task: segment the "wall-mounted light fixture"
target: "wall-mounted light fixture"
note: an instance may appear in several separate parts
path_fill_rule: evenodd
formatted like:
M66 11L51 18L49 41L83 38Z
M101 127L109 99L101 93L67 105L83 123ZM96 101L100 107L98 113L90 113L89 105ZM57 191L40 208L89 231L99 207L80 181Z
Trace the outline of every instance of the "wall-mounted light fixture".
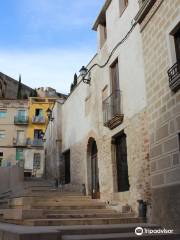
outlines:
M52 111L49 107L46 112L47 112L48 119L49 121L53 121L54 119L52 116Z
M131 23L132 25L130 29L126 34L116 45L110 53L105 63L101 65L97 63L93 64L88 70L86 67L82 66L82 67L79 72L80 72L80 76L82 77L82 81L87 84L90 84L91 78L90 73L93 68L97 66L97 67L102 68L104 68L109 62L114 53L120 45L124 43L130 35L133 30L137 24L138 23L137 20L133 19Z
M82 66L82 67L79 72L80 72L80 76L81 76L84 83L89 84L90 84L91 79L90 75L90 71L88 71L88 69L84 66Z

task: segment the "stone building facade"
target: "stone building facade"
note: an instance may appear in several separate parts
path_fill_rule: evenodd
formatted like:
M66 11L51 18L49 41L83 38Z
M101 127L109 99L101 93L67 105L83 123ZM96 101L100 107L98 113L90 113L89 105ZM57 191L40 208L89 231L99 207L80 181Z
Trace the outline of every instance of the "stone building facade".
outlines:
M93 67L91 71L91 80L89 85L82 82L81 75L78 79L78 84L62 106L61 115L62 122L61 127L61 158L64 162L65 178L64 182L73 188L76 186L80 187L85 185L87 193L94 198L99 198L107 201L115 206L121 211L130 209L137 214L138 204L137 200L150 201L149 155L149 146L147 120L147 105L145 88L142 45L139 25L136 25L124 43L119 45L114 52L107 64L103 67ZM87 67L88 70L95 64L103 65L106 62L114 48L123 38L132 27L133 20L139 9L138 1L132 0L126 1L112 0L107 0L104 5L93 27L97 32L98 44L98 51Z
M0 103L0 167L5 167L14 165L23 166L23 165L25 158L25 150L27 146L27 136L28 114L28 101L26 100L1 100Z
M48 126L46 130L44 139L45 141L44 149L45 151L45 170L44 174L46 178L52 179L57 178L62 178L63 172L63 167L64 166L60 165L62 163L61 159L62 147L62 105L64 101L65 100L61 99L57 100L52 110L52 119L50 119Z
M152 195L152 222L160 224L175 227L180 229L180 142L180 66L179 62L180 58L180 0L175 0L171 1L167 0L158 0L156 1L140 1L140 10L136 18L140 25L143 45L145 76L147 96L147 108L149 124L150 152L151 181Z

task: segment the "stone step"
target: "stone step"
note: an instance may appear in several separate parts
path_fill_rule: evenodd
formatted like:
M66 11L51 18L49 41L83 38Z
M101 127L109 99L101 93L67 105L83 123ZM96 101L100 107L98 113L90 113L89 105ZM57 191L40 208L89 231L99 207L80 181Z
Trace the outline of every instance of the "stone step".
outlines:
M65 226L60 226L57 228L61 233L63 235L80 235L97 234L116 233L134 233L137 226L139 226L139 225L144 228L157 229L161 228L160 227L160 226L153 224L142 223L138 224L130 223L132 224L115 224L97 225L83 225Z
M125 218L134 217L134 215L132 214L123 214L113 213L115 214L109 213L82 213L74 214L71 213L67 214L48 214L45 216L49 219L72 219L70 218L74 219L85 218L83 219L88 218Z
M139 237L135 235L134 231L137 226L141 226L142 228L159 229L163 229L159 226L151 224L146 224L142 223L140 224L132 224L98 225L92 225L70 226L46 227L16 226L18 225L4 224L0 224L0 239L7 240L61 240L101 240L114 240L112 239L127 240L141 239L148 240L180 240L180 234L171 234L167 235L163 234L159 235L143 235Z
M52 197L51 196L57 197L66 196L64 197L71 196L69 197L76 196L74 197L79 196L85 196L82 193L78 192L64 192L54 189L50 189L52 190L44 191L25 191L23 192L25 193L20 196L25 196L29 197L33 196L34 198L35 196L42 197L50 197L48 196Z
M30 209L42 209L55 210L59 211L57 210L74 210L91 209L105 209L105 206L103 205L92 204L88 205L73 205L73 204L71 205L67 204L69 205L62 204L64 205L59 205L55 204L54 206L52 205L44 204L46 205L39 205L41 204L37 205L25 206L22 208L27 209L25 208Z
M99 214L108 213L106 214L112 213L110 214L118 213L115 210L109 209L108 208L104 209L105 208L101 209L95 209L91 208L93 209L75 209L77 210L72 209L68 210L70 209L58 210L44 210L44 212L46 215L49 214L89 214L87 213L93 214L97 214L95 213Z
M87 237L88 234L91 234L91 236L95 234L106 234L106 235L110 233L133 233L135 228L139 225L132 224L100 225L92 225L86 226L88 225L78 226L69 226L47 227L41 227L21 226L9 224L4 224L0 223L0 239L3 240L58 240L62 239L61 237L62 235L64 239L66 235L81 235L77 237L80 239L83 237ZM154 225L141 224L142 227L149 227L153 228L156 226ZM67 240L68 238L70 236L67 236ZM68 239L72 239L72 236L71 238ZM100 235L97 236L100 237ZM89 238L92 239L94 238Z
M32 219L39 218L37 219L45 218L49 215L52 215L55 219L57 215L58 217L56 218L60 218L61 214L63 219L64 218L71 218L67 216L82 216L82 214L91 216L95 215L94 216L98 215L103 216L117 215L116 211L108 209L94 209L66 210L56 210L36 209L24 210L20 208L18 209L4 209L0 210L0 215L2 215L4 220L15 220ZM122 215L121 214L117 214L120 216ZM127 216L133 216L131 215L126 215ZM125 214L122 214L123 217L124 215Z
M54 195L56 196L52 195L42 196L35 195L37 196L30 195L32 196L27 196L24 198L31 199L31 198L34 199L36 201L37 199L37 201L41 200L42 202L42 198L45 198L45 201L53 200L57 201L55 200L62 201L77 201L81 200L86 201L90 200L92 201L91 197L87 196L63 196L59 194L60 195Z
M42 201L42 198L41 201L37 202L35 202L33 203L37 206L43 205L41 206L46 205L48 205L46 204L53 206L76 206L74 205L81 206L89 205L96 206L106 206L106 203L94 200L78 201L70 201L66 200L62 201Z
M108 224L116 224L135 223L141 223L145 220L141 218L95 218L79 218L75 219L69 218L71 219L34 219L24 220L24 222L22 222L26 225L35 226L58 226L77 225L91 225Z
M11 205L15 205L36 204L43 204L43 205L48 203L48 205L53 205L57 203L59 204L66 203L73 204L71 203L84 204L90 204L90 203L94 204L95 203L99 203L99 201L93 200L88 197L81 197L83 196L77 197L72 197L68 196L70 197L55 197L57 198L51 197L45 198L43 202L42 201L42 197L25 197L13 198L9 200L9 204Z
M178 240L180 239L180 235L176 234L166 235L168 234L150 235L146 235L138 236L134 234L136 233L107 233L105 234L100 234L82 235L66 235L61 237L62 240L112 240L116 239L121 240L127 240L141 239L148 240Z

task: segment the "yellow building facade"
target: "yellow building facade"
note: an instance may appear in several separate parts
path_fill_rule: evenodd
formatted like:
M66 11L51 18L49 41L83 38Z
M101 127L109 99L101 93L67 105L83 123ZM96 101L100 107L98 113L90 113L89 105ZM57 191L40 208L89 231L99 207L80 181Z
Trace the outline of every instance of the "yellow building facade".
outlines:
M48 124L48 118L47 111L48 109L52 109L56 100L56 98L52 98L44 97L46 98L35 97L31 97L33 98L29 98L28 111L28 116L27 137L27 147L24 153L25 158L24 165L24 172L25 176L30 177L32 176L37 177L42 177L44 173L45 166L44 149L44 142L43 140L45 131Z
M31 97L33 98L29 98L29 112L28 114L29 118L29 122L27 132L27 138L31 140L37 139L41 139L42 138L48 124L49 119L48 121L47 111L48 109L52 109L56 100L56 98L47 98Z

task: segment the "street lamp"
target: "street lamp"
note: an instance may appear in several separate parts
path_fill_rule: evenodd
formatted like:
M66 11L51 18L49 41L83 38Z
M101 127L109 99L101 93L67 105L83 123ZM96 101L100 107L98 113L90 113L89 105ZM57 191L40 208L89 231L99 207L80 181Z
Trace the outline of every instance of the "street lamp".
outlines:
M53 121L54 119L52 116L52 111L49 107L46 112L47 112L48 119L49 121Z
M86 67L84 66L82 66L82 67L79 72L80 72L80 76L81 76L84 83L89 84L90 84L91 79L90 74L90 73Z

